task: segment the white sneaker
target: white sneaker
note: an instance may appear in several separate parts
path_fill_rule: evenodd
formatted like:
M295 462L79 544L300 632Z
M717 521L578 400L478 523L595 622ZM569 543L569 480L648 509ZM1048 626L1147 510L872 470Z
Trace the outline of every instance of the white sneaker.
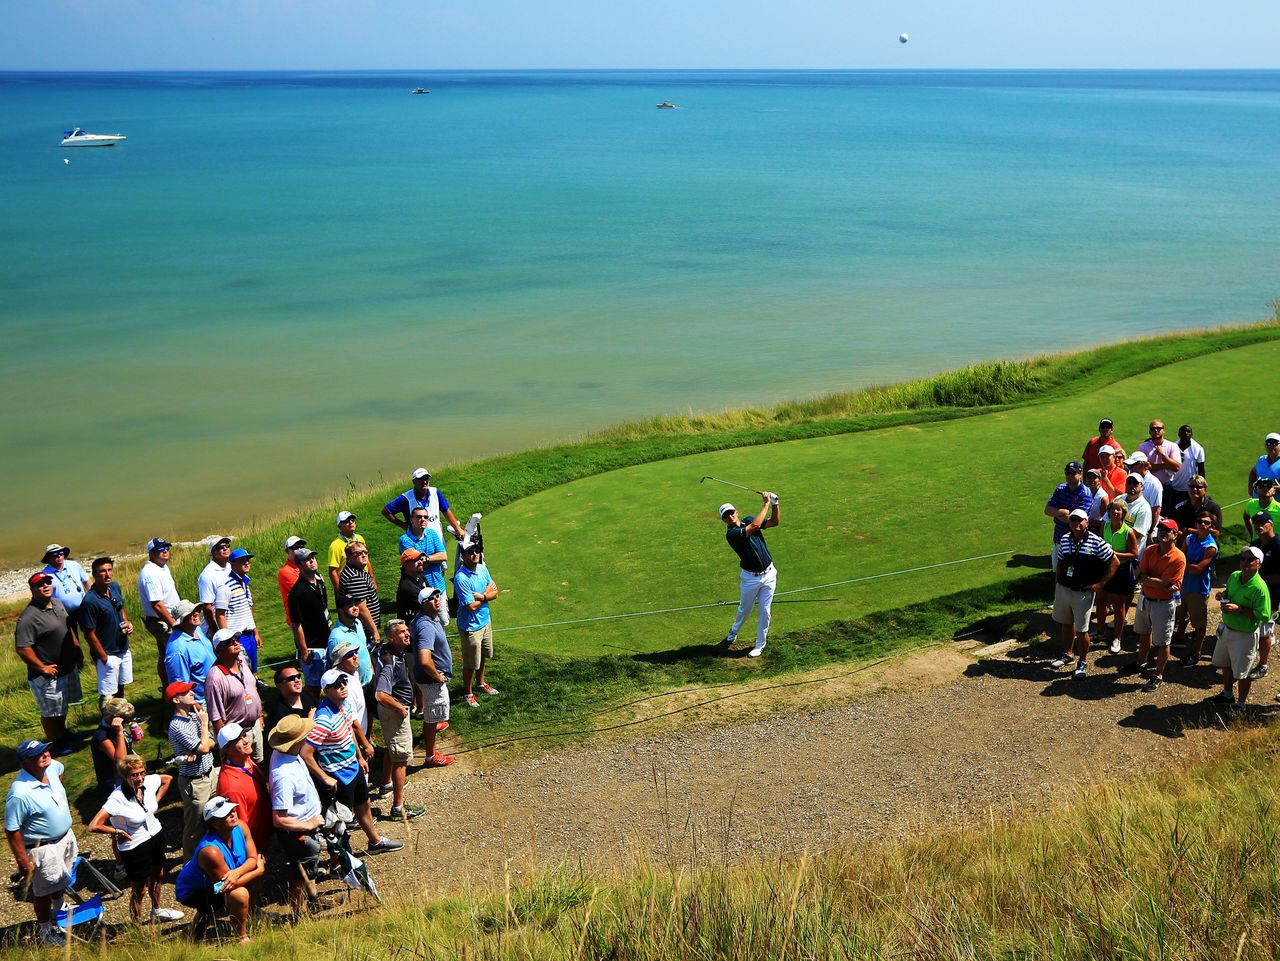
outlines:
M761 656L764 649L763 644L758 646L754 646L748 653L748 657L757 658Z
M1119 638L1113 638L1110 644L1109 651L1113 654L1118 654L1121 650L1121 643Z
M60 947L64 946L65 942L65 937L62 931L56 928L49 922L44 922L39 925L36 939L44 945Z
M181 921L184 917L184 913L175 909L163 908L152 909L151 918L156 921L168 922Z
M727 634L722 643L727 644L733 644L736 640L736 635L731 633Z
M1066 666L1071 660L1070 656L1064 655L1052 661L1051 667L1055 669L1060 669Z

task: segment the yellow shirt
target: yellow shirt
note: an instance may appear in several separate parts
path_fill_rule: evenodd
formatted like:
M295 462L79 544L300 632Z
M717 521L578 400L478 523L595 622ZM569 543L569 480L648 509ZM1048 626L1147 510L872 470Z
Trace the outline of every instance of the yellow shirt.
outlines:
M340 534L330 545L328 563L328 568L340 569L346 565L346 547L348 540ZM365 543L365 539L357 532L351 540L360 543Z

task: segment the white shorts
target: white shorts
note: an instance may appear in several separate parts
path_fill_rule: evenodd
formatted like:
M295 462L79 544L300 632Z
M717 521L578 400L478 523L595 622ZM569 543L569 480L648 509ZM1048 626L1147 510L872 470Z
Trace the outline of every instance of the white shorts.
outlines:
M98 681L97 691L100 696L111 697L127 685L133 682L133 668L132 653L129 649L122 655L108 655L106 663L94 660Z
M1168 646L1171 642L1174 632L1178 603L1172 599L1158 600L1141 595L1135 612L1134 627L1135 632L1140 635L1150 635L1150 643L1155 647Z
M1072 623L1077 632L1087 632L1095 600L1094 591L1079 591L1068 588L1061 584L1056 584L1052 618L1057 623L1067 625Z
M33 865L33 875L31 881L31 895L41 897L58 893L67 889L71 881L71 871L78 855L78 845L73 831L69 831L61 839L28 847L28 853Z
M423 700L423 720L427 723L434 722L438 723L450 720L450 698L447 683L426 682L417 685L422 694Z
M1229 668L1235 680L1245 680L1253 668L1259 654L1258 631L1250 633L1234 631L1222 625L1220 634L1214 648L1211 661L1212 667Z
M52 678L42 675L27 681L31 690L41 717L65 717L68 713L71 705L81 700L82 696L79 672L75 670L63 676Z

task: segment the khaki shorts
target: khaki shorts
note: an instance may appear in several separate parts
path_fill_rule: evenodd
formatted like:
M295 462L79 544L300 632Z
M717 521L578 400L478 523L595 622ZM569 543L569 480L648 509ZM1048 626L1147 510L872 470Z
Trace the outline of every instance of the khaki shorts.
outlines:
M1192 593L1184 593L1182 597L1181 606L1187 616L1190 627L1197 632L1203 632L1207 630L1208 606L1208 595L1204 595Z
M78 846L73 831L69 831L61 839L28 848L28 854L33 864L34 870L31 883L31 894L36 897L42 897L66 890L70 886L72 868L78 855Z
M79 672L74 670L69 673L55 678L42 676L28 680L29 686L35 700L40 717L64 717L68 714L70 706L82 698Z
M384 741L392 763L407 763L412 756L413 746L410 718L394 708L379 703L377 708Z
M1253 668L1258 656L1258 632L1249 633L1234 631L1224 626L1213 651L1211 664L1215 667L1229 668L1235 680L1245 680Z
M446 683L426 682L418 685L423 697L423 723L442 722L450 720L450 697Z
M471 670L476 670L482 665L483 661L493 658L492 622L473 632L459 630L460 641L463 657L464 668Z
M1078 591L1070 589L1060 584L1056 584L1052 619L1059 624L1073 624L1077 632L1087 632L1094 604L1095 596L1093 591Z
M1171 599L1163 600L1141 596L1135 609L1134 630L1139 635L1150 635L1152 647L1168 646L1171 642L1176 619L1177 602Z

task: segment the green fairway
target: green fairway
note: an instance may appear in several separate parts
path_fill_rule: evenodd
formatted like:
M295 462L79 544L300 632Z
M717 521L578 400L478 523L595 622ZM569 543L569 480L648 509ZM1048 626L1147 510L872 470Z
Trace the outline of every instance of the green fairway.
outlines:
M782 525L766 534L779 571L779 592L1008 550L1017 554L796 595L803 603L777 603L774 610L774 634L924 601L1027 573L1025 555L1047 555L1052 524L1041 512L1068 459L1078 456L1101 416L1111 416L1128 451L1145 439L1148 420L1163 417L1173 438L1178 424L1190 421L1207 452L1210 493L1223 504L1243 498L1249 468L1262 449L1261 438L1277 425L1273 411L1240 388L1265 381L1280 357L1280 345L1264 344L1196 358L1136 376L1089 395L959 420L720 451L650 463L576 481L524 499L485 517L490 569L504 592L493 608L498 628L737 599L737 565L715 511L727 499L745 512L758 508L760 497L698 479L706 473L781 493ZM719 640L732 620L733 606L499 634L499 644L547 653L575 655L657 650ZM1228 523L1238 524L1239 509L1229 512Z

